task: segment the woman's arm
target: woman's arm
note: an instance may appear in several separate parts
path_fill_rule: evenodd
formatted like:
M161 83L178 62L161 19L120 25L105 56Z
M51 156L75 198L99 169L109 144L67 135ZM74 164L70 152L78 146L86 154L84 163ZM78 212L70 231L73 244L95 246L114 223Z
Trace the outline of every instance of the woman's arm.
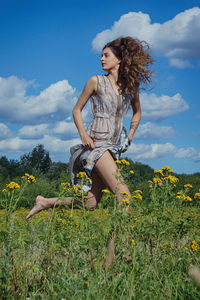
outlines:
M133 137L138 126L141 118L141 110L139 96L139 90L137 87L137 90L132 101L132 105L133 115L130 126L130 128L128 136L129 140L132 141Z
M98 80L96 76L92 76L87 82L76 104L73 109L73 115L74 121L79 132L79 134L81 138L83 146L90 148L94 148L94 144L92 139L88 136L83 124L83 122L81 112L91 95L97 91Z

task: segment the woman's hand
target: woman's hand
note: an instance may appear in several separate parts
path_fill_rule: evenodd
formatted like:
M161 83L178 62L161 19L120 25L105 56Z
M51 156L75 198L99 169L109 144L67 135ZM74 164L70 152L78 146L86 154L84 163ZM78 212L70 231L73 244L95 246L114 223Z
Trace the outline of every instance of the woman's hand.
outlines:
M133 138L133 134L130 132L129 131L128 138L128 139L130 142L131 143Z
M82 143L84 147L89 148L90 148L94 149L95 147L94 148L94 143L91 137L86 134L88 133L86 133L82 136L81 137Z

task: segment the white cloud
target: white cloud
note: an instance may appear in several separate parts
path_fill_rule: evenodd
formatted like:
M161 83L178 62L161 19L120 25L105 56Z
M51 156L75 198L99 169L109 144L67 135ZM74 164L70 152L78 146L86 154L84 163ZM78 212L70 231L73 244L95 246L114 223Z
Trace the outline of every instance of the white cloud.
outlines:
M58 122L53 130L54 133L56 134L60 134L66 136L73 135L77 135L78 132L76 127L74 123L75 122L71 122L62 121Z
M133 159L142 160L151 159L160 157L164 157L175 153L176 149L176 147L170 143L165 143L167 144L153 144L149 145L143 144L132 144L128 150L127 154L129 154L135 158Z
M48 124L41 124L39 125L32 126L28 125L23 127L19 130L19 136L23 138L41 138L43 135L49 133Z
M149 94L143 93L140 95L141 99L142 115L143 119L147 120L151 120L158 121L165 119L170 116L178 114L187 110L189 107L185 100L183 99L179 93L178 93L171 97L166 95L157 96L154 94Z
M173 59L169 59L169 62L170 66L173 66L181 69L186 68L193 68L193 65L187 60L185 60L177 58L171 58Z
M70 147L81 142L79 138L75 138L70 140L62 140L54 136L45 135L43 138L39 139L22 139L18 137L8 139L0 141L0 151L10 153L14 152L12 151L19 152L30 151L34 147L39 144L43 144L45 148L46 149L51 152L55 153L57 152L58 153L69 152Z
M12 134L10 130L5 124L1 123L0 124L0 139L2 139L10 137Z
M167 158L171 156L171 157L178 158L189 158L193 160L194 161L199 162L200 160L200 150L196 149L192 147L184 148L178 148L172 144L170 143L166 143L164 144L152 144L148 145L144 144L131 144L130 148L128 149L127 154L135 160L140 160L140 161L158 158L165 157Z
M76 94L76 90L69 84L67 80L64 80L54 83L44 90L38 95L27 96L26 91L27 87L33 82L27 82L23 79L20 79L14 76L11 76L7 78L0 78L0 118L3 120L9 121L13 123L19 122L23 123L24 122L35 123L54 120L58 119L58 120L66 118L66 114L71 115L72 108L75 104L77 99Z
M190 66L189 59L200 59L200 39L198 38L200 30L200 7L194 7L178 14L172 19L161 24L159 23L151 23L150 15L140 12L130 12L121 16L119 20L115 22L111 28L103 31L96 36L92 43L94 50L101 51L104 45L108 42L120 36L131 36L138 39L147 41L150 45L154 53L158 55L163 55L166 57L170 58L170 63L177 67ZM177 62L171 59L182 59Z
M176 158L190 158L195 161L200 161L200 150L196 150L195 148L191 147L187 148L182 148L178 149L176 154L175 155Z
M175 136L175 132L173 128L169 126L158 126L150 122L148 122L139 126L134 137L134 139L147 139L145 140L154 139L162 139L171 138Z

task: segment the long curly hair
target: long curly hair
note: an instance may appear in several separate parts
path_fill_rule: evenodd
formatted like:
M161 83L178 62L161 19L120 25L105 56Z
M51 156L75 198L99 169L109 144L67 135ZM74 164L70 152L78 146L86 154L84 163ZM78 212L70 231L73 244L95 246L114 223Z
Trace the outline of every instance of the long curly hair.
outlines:
M121 61L118 73L118 79L117 83L119 86L122 92L128 94L132 94L136 86L144 85L151 82L153 72L148 68L155 62L149 53L149 45L144 41L140 41L129 36L127 37L121 37L114 40L106 44L102 49L110 48L114 55Z

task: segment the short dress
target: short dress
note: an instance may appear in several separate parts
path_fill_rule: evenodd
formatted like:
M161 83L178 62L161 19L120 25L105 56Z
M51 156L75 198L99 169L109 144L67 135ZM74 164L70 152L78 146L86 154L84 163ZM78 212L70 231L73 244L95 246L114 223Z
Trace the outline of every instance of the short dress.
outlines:
M97 92L90 97L93 115L93 119L86 130L88 135L93 139L95 148L91 149L85 148L81 143L70 148L71 157L70 158L71 179L72 185L78 184L77 174L81 171L85 171L87 175L91 178L91 173L94 166L98 159L103 155L105 151L109 150L112 155L115 159L119 159L121 154L126 151L130 144L125 127L123 125L123 120L130 106L134 93L132 95L128 94L116 94L116 93L107 75L97 75L98 83Z

